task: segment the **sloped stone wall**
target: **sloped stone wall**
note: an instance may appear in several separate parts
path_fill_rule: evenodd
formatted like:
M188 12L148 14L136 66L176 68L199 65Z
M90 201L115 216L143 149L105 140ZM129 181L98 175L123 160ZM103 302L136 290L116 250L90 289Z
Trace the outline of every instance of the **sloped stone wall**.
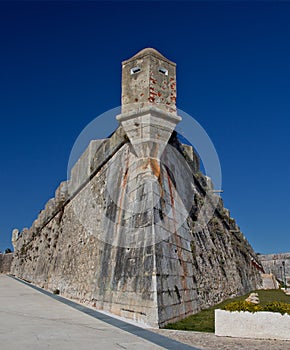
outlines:
M146 160L138 161L121 128L109 139L102 141L93 154L86 152L91 158L89 162L90 170L86 178L82 172L82 183L72 179L80 187L72 186L73 192L69 193L70 184L63 183L60 189L56 190L56 198L49 203L30 229L25 229L14 243L15 255L11 270L13 274L46 289L128 318L157 327L180 319L232 296L242 294L254 289L261 283L259 272L251 261L256 258L255 254L220 199L212 219L206 226L196 230L195 226L199 210L203 206L209 183L205 177L197 171L198 157L180 144L175 136L170 140L171 146L181 154L190 166L194 187L194 197L190 198L192 205L190 215L180 227L175 227L176 221L172 215L165 228L158 223L164 220L162 213L168 213L173 207L175 215L182 215L179 204L174 202L175 180L164 165L150 164L150 168L157 172L163 200L155 204L154 191L146 191L147 181L137 188L133 187L135 179L140 175L139 170L147 166ZM172 168L177 164L176 153L165 152L167 165ZM141 206L141 213L128 218L122 208L134 209L137 205ZM130 227L137 228L134 245L125 239ZM155 225L154 239L151 230L144 230L153 217ZM182 169L177 168L177 176L183 177ZM108 188L107 184L110 178L115 180L109 183L116 188ZM181 190L187 193L188 189L186 182ZM111 197L112 193L118 194L114 201ZM145 210L146 203L154 203ZM72 170L72 174L78 173Z

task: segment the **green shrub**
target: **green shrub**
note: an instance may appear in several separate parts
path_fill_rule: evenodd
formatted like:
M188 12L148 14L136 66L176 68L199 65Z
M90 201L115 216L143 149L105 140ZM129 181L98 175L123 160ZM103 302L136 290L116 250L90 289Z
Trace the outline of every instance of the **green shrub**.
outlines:
M277 312L282 314L282 315L286 313L290 315L290 304L281 302L271 302L264 305L265 306L257 305L253 304L246 301L235 301L237 302L232 302L228 304L223 307L223 310L230 311L240 311L257 312L262 311Z
M260 305L256 305L246 301L235 301L237 302L232 302L226 305L225 305L223 309L229 311L244 311L253 312L262 311L262 307Z
M282 314L282 315L286 313L289 314L290 314L290 304L279 302L270 302L272 303L267 303L263 309L263 311L278 312Z

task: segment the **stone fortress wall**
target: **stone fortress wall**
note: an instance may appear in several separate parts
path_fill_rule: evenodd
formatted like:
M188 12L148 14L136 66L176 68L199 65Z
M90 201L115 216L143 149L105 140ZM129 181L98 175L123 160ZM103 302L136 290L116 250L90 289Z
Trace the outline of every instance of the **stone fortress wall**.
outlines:
M8 253L4 254L0 254L0 273L6 274L10 273L11 266L13 257L13 253Z
M261 286L260 262L219 196L214 194L211 181L199 171L199 159L193 148L180 142L174 128L179 118L174 114L175 96L175 83L166 108L160 109L152 98L154 88L148 89L149 97L135 110L128 105L118 118L120 125L110 138L102 140L93 140L71 171L70 179L60 184L53 199L49 200L31 227L20 232L13 230L14 257L11 272L16 276L46 289L110 312L155 327L161 327L170 322L176 321L230 297L242 294ZM162 75L174 74L172 65L167 69L167 62L156 50L149 49L133 59L135 64L128 63L130 70L144 66L151 69L154 74L160 74L160 70L153 68L162 66ZM207 212L216 206L211 219L205 226L198 221L201 212ZM141 134L150 136L150 140L158 136L158 142L137 142ZM184 212L182 200L189 203L188 212ZM162 94L165 87L164 83L154 96ZM147 89L137 89L140 95L146 94ZM159 79L151 78L152 84Z
M261 262L265 271L265 273L272 274L280 281L284 281L284 264L285 266L285 272L287 283L289 286L290 284L290 253L281 253L279 254L265 254L267 255L260 254L258 255L259 259Z

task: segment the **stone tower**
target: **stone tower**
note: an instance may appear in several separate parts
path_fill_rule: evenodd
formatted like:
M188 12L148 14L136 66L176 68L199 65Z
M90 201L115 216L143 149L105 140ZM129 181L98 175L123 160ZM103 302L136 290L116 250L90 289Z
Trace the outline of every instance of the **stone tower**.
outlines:
M161 327L170 322L174 322L234 295L242 294L257 288L260 283L259 263L253 250L224 206L220 197L216 198L217 205L209 222L203 226L198 223L199 214L203 211L207 212L213 205L214 194L208 180L199 170L199 161L194 149L181 143L174 129L181 119L176 112L176 86L175 65L154 49L145 49L122 64L122 112L116 118L120 123L119 127L108 139L91 141L90 145L72 169L70 179L59 186L53 199L49 200L30 229L26 229L14 239L15 254L11 271L15 275L49 290L58 290L62 295L88 303L97 308L155 327Z
M122 65L122 113L135 112L140 108L148 106L155 106L171 113L176 113L176 64L167 59L156 50L151 48L147 48L138 53L130 59L123 62Z
M154 49L148 48L138 53L130 59L122 63L122 114L117 117L130 140L131 143L139 157L151 157L158 161L176 125L181 119L176 113L176 65L167 59Z

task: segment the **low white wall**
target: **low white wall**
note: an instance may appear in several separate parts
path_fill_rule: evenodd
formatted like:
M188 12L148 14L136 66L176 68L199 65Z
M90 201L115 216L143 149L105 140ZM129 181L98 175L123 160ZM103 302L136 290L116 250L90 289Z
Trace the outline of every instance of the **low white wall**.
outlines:
M219 310L215 310L215 334L218 336L223 336L247 338L273 339L290 340L290 314L281 315L280 313L266 312L258 312L254 313L246 312L239 312L237 311L233 312L217 309Z

